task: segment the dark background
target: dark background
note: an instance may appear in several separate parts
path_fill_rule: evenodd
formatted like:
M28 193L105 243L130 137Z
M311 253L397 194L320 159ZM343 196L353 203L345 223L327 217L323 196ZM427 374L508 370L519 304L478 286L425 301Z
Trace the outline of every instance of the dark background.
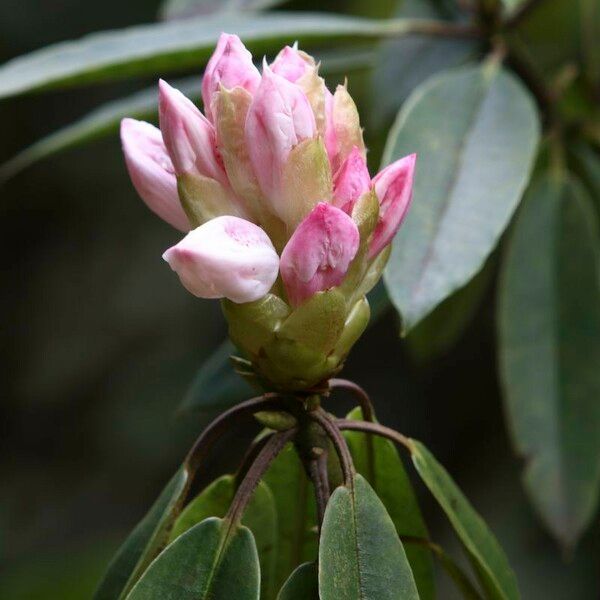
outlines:
M128 181L116 136L45 161L0 188L2 285L0 294L2 394L0 414L0 599L88 598L111 555L156 496L209 415L175 417L175 411L197 368L226 334L218 303L197 300L188 295L161 259L161 253L178 239L178 234L148 212ZM542 530L519 485L520 465L509 447L501 407L494 354L493 283L478 312L452 351L426 361L418 360L409 343L398 340L398 322L391 312L367 332L351 356L345 371L372 393L380 419L427 443L448 468L498 536L517 572L524 599L588 599L597 597L598 526L596 522L576 551L566 557ZM73 0L1 0L0 5L0 57L2 61L53 42L77 37L92 31L154 21L159 2L147 0L80 2ZM86 113L90 108L152 82L145 80L20 98L0 103L0 161L5 160L29 143ZM434 540L453 547L452 533L426 493L421 495ZM364 122L376 108L365 73L349 80L351 92L358 98ZM368 11L358 2L320 2L318 9L341 9L384 16L393 2L370 2ZM377 168L384 131L367 131L372 170ZM234 461L239 440L233 436L227 454L215 462L215 469ZM440 598L454 598L448 586L441 580ZM343 412L352 405L341 401L331 405Z

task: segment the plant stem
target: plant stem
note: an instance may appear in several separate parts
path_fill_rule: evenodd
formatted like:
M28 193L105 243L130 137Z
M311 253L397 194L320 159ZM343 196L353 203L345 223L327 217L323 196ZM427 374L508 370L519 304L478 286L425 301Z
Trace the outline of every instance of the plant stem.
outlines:
M207 453L222 436L230 428L232 424L245 417L258 411L281 408L281 397L279 394L269 393L251 399L241 403L231 408L220 415L205 428L196 441L186 457L184 463L185 468L188 474L188 488L200 464L205 458Z
M504 23L504 27L508 28L512 28L518 24L533 10L540 4L542 0L524 0L512 14L506 19Z
M306 461L306 469L314 487L317 511L319 531L321 528L327 504L330 494L327 466L327 452L325 451L318 457L312 460Z
M323 429L333 444L340 461L345 485L349 487L353 487L354 473L354 468L352 458L346 442L339 428L336 423L322 408L319 407L308 413L308 417L318 423Z
M260 452L268 441L275 434L264 431L263 434L253 441L246 451L241 461L235 476L235 485L237 489Z
M357 384L349 380L333 378L329 380L329 387L331 390L342 389L350 391L358 400L361 408L363 419L366 421L374 422L374 411L372 403L369 396L365 390Z
M295 428L281 433L273 434L266 442L256 457L239 486L228 512L227 517L233 525L240 522L244 511L258 483L273 461L279 454L285 446L295 435L297 431Z
M403 446L412 452L412 445L410 439L398 432L392 429L379 424L362 421L356 421L345 419L337 419L336 424L338 430L353 430L378 435L387 438Z

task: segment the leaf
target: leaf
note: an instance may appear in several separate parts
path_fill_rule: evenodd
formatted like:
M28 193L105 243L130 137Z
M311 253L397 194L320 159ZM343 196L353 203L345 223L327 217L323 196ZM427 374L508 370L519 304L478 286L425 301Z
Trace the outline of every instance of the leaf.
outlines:
M480 270L512 216L528 180L539 137L537 114L530 95L515 78L491 63L483 66L458 69L430 79L413 93L400 112L387 141L383 165L415 151L418 156L413 205L404 224L397 236L385 275L385 282L392 301L402 316L404 332L409 331L442 301L465 284Z
M364 39L365 41L385 35L402 34L410 24L398 21L394 23L326 13L286 12L285 13L223 14L162 23L136 26L125 29L90 34L79 40L55 44L9 61L0 68L0 98L36 90L68 85L77 85L137 75L165 73L174 70L180 71L187 68L199 68L209 57L222 31L235 31L250 48L259 54L277 48L291 40L297 40L303 45L324 41L331 44L337 41Z
M591 198L594 201L597 214L600 220L600 156L587 144L583 142L576 142L569 147L569 151L572 157L573 169L587 189Z
M132 532L120 548L110 564L94 595L94 600L114 600L125 597L133 585L139 578L167 541L170 529L176 516L177 510L182 502L186 492L189 475L183 466L172 478L148 513Z
M303 563L294 570L281 589L276 600L319 600L317 564L313 563Z
M204 600L219 598L234 598L238 600L258 600L260 592L260 567L255 543L251 532L247 527L233 525L227 520L216 518L209 518L192 528L165 549L151 565L127 597L127 600Z
M515 225L504 261L500 287L498 320L500 364L510 429L517 450L526 460L523 477L526 490L549 529L564 545L573 546L590 521L598 502L600 483L600 311L599 255L600 245L597 223L590 201L579 184L566 176L546 175L537 179L530 189Z
M237 351L232 343L227 338L209 358L203 363L185 396L179 408L179 412L200 411L208 411L226 408L250 396L255 393L249 384L238 374L234 371L229 359L230 356L235 355Z
M437 72L465 63L476 55L479 43L474 39L433 36L415 36L386 41L381 44L373 75L372 89L374 102L377 110L371 112L374 125L378 128L388 123L397 112L399 107L414 89L426 79ZM438 5L418 0L405 0L396 15L401 18L415 18L438 19L446 17Z
M414 579L402 545L395 530L394 525L381 501L367 482L361 475L356 475L353 490L341 485L334 491L327 505L322 528L319 552L319 590L321 600L356 600L360 598L376 600L410 600L419 598Z
M273 496L267 484L261 480L243 514L242 524L251 530L255 538L261 569L261 597L266 599L274 596L274 571L276 551L277 529L277 515ZM224 475L214 481L189 503L176 521L169 541L174 541L192 527L210 517L224 517L234 497L236 489L234 476Z
M102 105L73 123L54 132L31 145L0 166L0 183L14 176L26 168L42 159L60 152L113 134L118 130L122 118L129 117L148 120L155 120L158 109L158 91L156 86L152 86L122 99L115 100ZM344 51L325 51L318 53L321 60L320 73L327 75L340 73L345 75L349 72L369 67L375 59L372 52L348 49ZM196 76L170 82L190 99L200 101L201 78Z
M398 535L419 538L428 538L428 533L415 495L401 459L393 443L389 440L355 431L346 431L344 435L351 451L356 470L364 476L382 502L393 522ZM424 546L412 544L405 547L407 557L415 579L421 600L429 600L435 598L433 563L430 551ZM362 420L361 408L355 408L346 418L356 420ZM369 440L372 445L373 455L369 456Z
M183 19L198 15L207 15L226 12L231 13L235 11L247 11L265 9L284 4L286 0L166 0L162 5L160 9L160 19L167 20Z
M416 440L411 440L411 452L414 465L421 478L446 514L467 552L488 597L493 600L515 600L520 598L516 580L505 555L494 536L478 513L473 508L447 472L423 444Z
M496 261L489 259L479 273L468 283L436 307L433 312L420 322L411 330L406 339L408 349L415 360L421 362L434 359L444 355L459 341L480 307L490 286L495 270L494 266Z
M275 589L279 588L294 569L304 561L314 560L317 552L316 509L313 491L293 445L289 444L273 462L263 479L269 487L273 495L276 507L279 527L278 533L275 574Z

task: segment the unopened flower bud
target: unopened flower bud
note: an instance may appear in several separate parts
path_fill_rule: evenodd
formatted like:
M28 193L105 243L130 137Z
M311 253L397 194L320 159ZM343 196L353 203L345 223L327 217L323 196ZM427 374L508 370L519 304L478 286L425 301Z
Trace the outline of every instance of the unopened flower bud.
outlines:
M179 91L167 84L163 79L159 81L159 104L160 126L164 141L173 162L177 175L196 174L223 182L226 181L226 176L216 149L215 132L213 125L209 122L194 104Z
M316 293L337 286L343 281L350 263L357 253L359 242L359 232L353 220L341 210L321 201L299 225L282 252L280 267L282 277L291 305L297 306Z
M350 154L342 164L335 175L333 185L333 205L345 211L346 213L351 214L353 206L360 196L369 191L371 182L365 159L358 148L354 147Z
M229 216L222 216L211 220L193 230L181 242L164 252L163 257L178 275L185 288L195 296L203 298L227 298L233 302L240 303L255 301L268 293L277 278L279 263L279 258L267 234L259 227L241 218Z
M307 54L298 50L296 42L293 47L287 46L282 49L270 66L272 72L283 77L292 83L296 83L305 73L307 69L315 66L314 60Z
M396 161L385 168L373 178L372 184L380 202L379 217L373 236L369 250L369 257L373 258L392 241L408 211L412 197L412 192L416 159L416 154L412 154Z
M314 137L316 133L315 118L309 102L299 87L273 72L265 65L261 82L248 111L245 128L245 138L253 168L261 188L275 214L280 214L284 207L278 206L281 202L281 177L284 166L292 149L302 141Z
M120 135L128 171L134 186L140 196L151 210L168 223L181 231L189 231L190 225L179 200L177 189L177 183L172 162L168 154L159 129L148 123L127 118L121 121Z
M260 73L253 63L251 54L246 48L237 35L222 33L218 41L217 46L206 67L202 82L202 95L204 106L204 112L209 120L214 121L214 116L212 108L212 102L214 95L222 86L229 90L240 86L253 95L260 83Z

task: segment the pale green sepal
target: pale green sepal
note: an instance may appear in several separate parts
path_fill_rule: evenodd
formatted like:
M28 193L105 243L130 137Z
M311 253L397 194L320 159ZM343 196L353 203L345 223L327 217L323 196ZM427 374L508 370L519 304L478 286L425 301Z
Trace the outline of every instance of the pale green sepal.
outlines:
M260 411L254 414L254 416L257 421L264 426L277 431L285 431L291 429L297 425L297 420L290 413L283 411Z
M321 137L305 140L292 149L283 168L281 183L281 189L284 196L281 201L279 215L284 221L290 234L295 230L297 226L310 212L319 201L328 202L332 195L332 176L329 161L323 141Z
M334 349L333 355L341 361L347 356L353 346L365 330L369 322L370 316L370 307L367 298L363 296L359 301L354 304L347 318L341 335Z
M372 262L366 272L362 280L356 289L353 297L358 298L366 294L373 289L380 279L391 254L392 246L390 244L381 251Z
M229 191L219 182L210 178L195 174L184 174L177 177L177 185L181 203L193 229L213 218L225 215L244 216L233 202Z
M262 298L253 302L238 304L224 298L221 303L222 309L229 325L229 334L232 340L240 349L252 355L257 355L263 347L272 340L275 332L290 314L290 307L276 295L268 294Z
M346 318L346 302L344 296L335 289L316 293L304 303L295 309L279 328L278 338L293 340L316 352L326 355L333 349L344 326Z

